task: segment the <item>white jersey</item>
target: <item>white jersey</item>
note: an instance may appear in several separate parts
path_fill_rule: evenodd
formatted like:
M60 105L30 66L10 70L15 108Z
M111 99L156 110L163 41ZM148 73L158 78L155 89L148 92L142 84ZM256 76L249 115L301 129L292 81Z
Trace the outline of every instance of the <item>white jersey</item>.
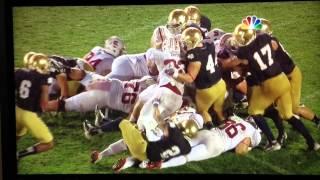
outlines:
M159 85L160 87L165 85L170 84L173 86L176 86L179 90L182 95L184 91L184 83L182 83L176 80L172 77L168 75L165 71L170 68L174 68L178 70L179 71L184 71L185 67L185 66L180 60L176 59L172 59L171 55L170 54L166 52L162 52L153 48L152 48L148 50L146 56L148 56L149 59L153 60L156 65L159 72Z
M105 49L99 46L95 46L90 52L85 58L85 59L90 65L94 67L96 72L101 75L105 75L105 74L110 72L113 61L115 57L112 55L106 52Z
M200 161L219 156L222 153L235 148L245 137L250 137L251 141L251 147L257 147L261 140L261 136L259 130L254 128L251 124L247 122L236 116L232 116L226 123L225 127L223 129L215 128L208 130L201 130L197 133L195 137L191 138L189 142L192 147L191 152L185 156L180 156L169 160L169 161L162 163L161 168L165 168L183 165L189 161Z
M102 108L106 107L128 113L130 112L138 98L139 93L146 88L148 84L144 81L138 80L125 81L121 81L117 79L108 79L96 81L88 85L88 91L79 94L70 98L66 99L65 103L65 107L66 111L77 111L82 112L93 111L96 105Z
M149 74L149 72L146 61L145 53L139 53L141 54L136 54L124 55L117 57L112 65L111 72L105 77L108 78L114 78L119 79L124 81L128 81L128 80L140 78Z
M158 123L153 116L153 99L159 99L160 103L158 106L160 113L160 119L165 119L170 116L174 113L181 107L182 103L182 96L184 88L184 84L177 81L170 76L165 73L165 70L172 67L178 69L185 67L177 60L170 58L172 56L168 53L152 48L146 52L146 57L148 61L153 61L159 71L159 81L158 86L149 89L147 93L144 94L150 94L150 99L147 100L141 110L139 117L137 121L138 129L146 131L146 135L149 141L157 141L161 137L161 133L157 133L157 127ZM150 93L150 90L153 90L153 93Z
M80 81L79 82L87 88L88 85L92 82L98 80L103 80L104 78L105 77L94 72L86 71L85 72L86 74L82 80Z
M257 146L260 142L261 138L260 134L257 129L256 129L249 123L236 116L232 116L232 117L227 120L226 120L225 124L221 129L219 128L214 128L209 131L213 132L214 134L218 134L223 141L224 152L235 148L243 139L247 137L251 138L251 142L252 146L253 147ZM260 139L259 137L255 136L260 136Z
M154 31L152 37L152 41L157 44L161 44L161 51L170 53L171 57L178 60L181 59L181 36L180 34L176 35L172 34L168 29L166 26L158 26Z

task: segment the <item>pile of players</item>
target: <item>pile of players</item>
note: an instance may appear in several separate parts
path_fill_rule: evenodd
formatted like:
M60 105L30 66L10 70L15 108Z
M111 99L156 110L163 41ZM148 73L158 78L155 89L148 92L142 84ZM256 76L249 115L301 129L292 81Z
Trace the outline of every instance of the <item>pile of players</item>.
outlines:
M97 134L113 131L121 131L122 139L111 144L101 152L95 151L91 154L92 163L96 163L105 157L127 150L131 156L119 160L112 168L117 172L132 166L151 169L178 166L190 161L198 161L215 157L234 148L237 154L245 154L260 144L261 139L260 130L266 136L267 142L263 148L267 151L275 151L281 149L287 137L282 121L286 121L306 139L308 150L317 151L320 147L300 120L300 117L311 120L319 127L320 122L317 116L308 108L300 105L301 85L301 72L275 36L272 35L271 23L265 19L254 16L247 16L231 34L217 28L211 30L211 21L195 6L189 6L184 9L175 9L169 13L167 25L156 27L151 38L151 48L139 54L126 54L125 44L118 36L113 36L106 40L105 47L95 47L83 58L70 58L31 52L26 54L24 58L25 68L16 70L16 103L17 137L21 137L29 130L40 142L16 154L18 158L48 150L53 147L53 137L47 127L35 112L54 111L64 112L69 111L87 112L95 111L96 118L94 124L86 120L83 124L85 135L88 139ZM278 138L274 137L264 117L269 117L274 121L278 131ZM235 114L240 107L247 109L249 117L244 120ZM97 107L106 109L104 115Z

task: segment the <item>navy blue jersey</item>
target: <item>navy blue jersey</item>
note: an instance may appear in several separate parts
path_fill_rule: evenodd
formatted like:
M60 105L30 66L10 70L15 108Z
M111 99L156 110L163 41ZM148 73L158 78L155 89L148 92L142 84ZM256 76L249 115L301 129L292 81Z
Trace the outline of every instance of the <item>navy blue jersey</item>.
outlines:
M169 128L169 136L158 141L152 142L148 142L147 149L147 155L148 159L152 162L163 160L165 161L177 156L182 155L188 154L191 150L191 147L189 143L184 137L181 131L175 126L170 125Z
M250 44L246 46L240 47L239 48L236 54L239 59L247 59L249 64L249 70L251 74L255 77L256 77L259 82L262 82L279 74L283 71L282 70L279 63L276 62L276 59L275 52L272 48L271 41L272 39L270 35L266 34L262 34L257 36L255 40L253 40Z
M272 37L272 40L275 40L278 44L279 45L277 50L275 52L275 58L276 60L280 65L284 73L288 75L289 74L292 72L295 66L295 65L293 61L289 55L284 49L281 44L276 37Z
M15 71L15 79L16 101L16 105L22 109L34 112L40 112L42 111L40 105L41 91L41 87L44 85L49 85L49 76L47 75L41 74L38 72L34 70L24 69L19 69Z
M222 75L220 67L218 65L217 60L215 54L215 48L213 43L209 41L203 41L203 47L197 47L188 51L186 54L186 58L188 62L197 62L197 61L201 62L201 66L198 74L195 80L195 84L197 89L205 89L210 87L215 84L220 80Z
M75 58L66 58L61 56L55 55L51 55L50 57L49 55L50 67L50 76L54 78L56 78L57 75L61 73L66 73L68 75L69 71L70 73L70 68L78 66L77 65L77 59Z

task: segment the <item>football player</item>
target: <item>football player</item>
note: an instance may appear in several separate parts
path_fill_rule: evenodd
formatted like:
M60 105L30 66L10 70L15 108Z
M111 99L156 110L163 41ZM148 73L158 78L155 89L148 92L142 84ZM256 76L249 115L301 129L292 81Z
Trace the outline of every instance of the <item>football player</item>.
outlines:
M272 30L270 21L269 21L265 19L261 19L262 23L262 28L260 32L263 33L267 33L272 36L272 39L277 43L278 47L278 48L275 52L276 59L277 61L280 65L283 71L287 76L289 80L291 87L291 95L292 99L293 113L302 117L305 119L313 121L317 126L319 129L320 127L320 120L314 112L309 108L303 105L300 105L301 95L302 78L302 74L299 67L295 64L291 57L276 37L272 35Z
M145 53L141 53L137 54L129 54L120 56L115 59L112 65L111 72L107 75L104 77L109 78L115 78L124 81L128 81L134 79L140 78L147 75L152 75L150 76L156 77L157 75L157 71L149 69L147 65L147 62Z
M37 113L43 112L47 110L48 99L48 85L50 82L49 75L49 61L47 56L33 53L29 53L28 55L26 54L24 63L26 68L17 69L15 72L15 79L16 101L16 136L17 140L24 135L29 131L39 142L34 145L29 147L24 150L17 152L17 159L30 155L47 151L53 148L54 144L53 141L53 137L49 129L45 123L40 118ZM28 58L30 54L32 54L30 59Z
M140 162L148 159L148 161L153 162L159 162L163 160L165 161L171 158L179 155L188 153L190 150L190 146L183 135L192 137L198 130L202 128L203 124L203 118L198 114L196 114L194 109L188 107L184 107L165 121L159 121L159 126L163 133L164 138L158 141L153 142L141 143L145 140L141 140L140 145L138 140L142 139L140 133L130 124L126 125L122 125L122 134L124 139L115 143L111 144L110 146L100 153L97 151L93 151L91 155L92 161L93 163L97 163L103 158L120 152L127 149L126 146L121 146L124 142L127 144L132 156L124 159L120 159L112 168L117 172L132 166L137 162ZM160 118L157 108L158 104L155 104L154 109L155 107L154 115ZM134 132L126 134L123 129L128 129ZM132 148L143 148L139 150L140 154L138 156L137 150ZM135 135L136 137L129 138L130 135Z
M129 113L137 100L138 94L149 86L155 83L152 77L148 76L142 77L144 78L128 81L121 81L117 79L110 79L98 80L94 81L87 86L88 90L77 95L71 97L64 100L60 99L50 102L48 107L50 111L71 111L84 112L93 111L97 105L100 107L106 107L121 111L127 113Z
M155 128L157 125L156 121L152 118L147 118L144 116L149 116L150 113L152 113L152 104L155 99L159 99L160 105L159 103L159 108L161 119L168 117L181 107L182 103L182 97L184 90L184 83L179 82L177 81L166 73L167 69L171 69L179 71L184 71L184 65L180 61L176 59L172 59L171 53L163 52L153 48L151 48L146 52L147 61L154 66L156 66L159 71L158 84L152 91L152 92L148 89L144 93L149 95L148 99L145 102L141 110L138 118L137 123L139 129L145 129L148 136L148 132ZM152 141L150 136L148 138L149 141Z
M186 155L182 156L175 157L165 162L155 164L149 162L145 163L141 163L139 166L142 168L155 169L173 167L182 165L188 162L205 160L211 158L217 157L223 153L233 149L235 149L235 153L239 155L244 155L248 153L251 149L258 146L261 140L260 130L257 127L253 122L247 122L236 116L231 116L225 123L223 127L219 128L213 128L210 130L206 130L206 129L198 131L195 136L190 139L190 143L192 147L191 152Z
M243 64L248 65L249 73L258 80L259 85L252 88L252 90L249 101L248 113L253 117L259 127L264 133L268 140L270 145L279 148L279 144L272 139L270 128L267 126L263 117L265 109L275 101L281 118L288 121L299 133L301 133L306 140L309 150L318 150L320 145L316 143L300 120L293 116L292 107L292 101L290 91L290 83L286 76L282 71L281 67L277 62L275 52L279 47L276 41L272 40L271 36L267 34L263 34L256 36L256 31L246 24L238 24L235 29L233 35L238 44L239 48L236 55L238 59L233 62L236 65Z
M112 36L105 40L105 44L104 47L97 46L93 48L90 52L86 54L83 58L84 59L94 68L96 73L104 76L111 72L111 67L113 62L115 58L121 55L126 54L126 49L125 45L123 41L120 37L116 36Z
M185 26L188 18L186 13L181 9L175 9L170 12L168 19L167 25L163 26L159 26L155 29L151 38L151 47L158 49L159 49L164 52L167 52L171 54L172 58L179 59L177 60L181 59L181 52L183 51L181 42L180 41L180 37L182 30Z
M80 92L85 90L85 82L89 79L88 76L93 76L89 72L94 70L92 66L85 61L79 58L68 58L56 55L51 55L47 57L49 57L50 65L50 75L53 79L52 83L49 87L49 94L51 99L57 96L63 99L74 95ZM83 83L78 82L82 81Z
M190 83L195 82L196 90L195 100L196 102L197 110L203 117L205 122L205 126L209 129L213 127L212 119L208 111L212 105L214 110L217 113L220 124L224 121L225 118L223 112L224 97L226 93L226 85L224 81L221 76L221 71L218 65L215 53L215 48L213 43L209 41L202 41L203 37L200 30L193 27L189 27L183 31L182 36L182 40L187 48L187 52L186 57L188 64L186 73L179 73L176 69L169 70L166 72L178 81L186 83Z
M191 5L189 6L187 6L184 10L186 13L188 17L188 21L187 24L194 23L200 26L202 32L207 36L207 34L211 29L211 20L209 18L202 14L201 13L198 7Z

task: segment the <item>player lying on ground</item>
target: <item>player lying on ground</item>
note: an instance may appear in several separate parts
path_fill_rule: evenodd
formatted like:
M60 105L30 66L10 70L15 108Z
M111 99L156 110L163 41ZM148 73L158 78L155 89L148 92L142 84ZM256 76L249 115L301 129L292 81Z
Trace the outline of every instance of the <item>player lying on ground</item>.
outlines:
M246 121L235 115L228 118L222 128L213 128L209 130L204 129L197 132L195 136L189 140L192 147L191 152L186 155L182 155L171 159L167 161L153 162L145 162L138 165L142 168L147 168L152 169L173 167L182 165L188 162L195 161L199 161L208 159L216 157L223 153L234 149L236 154L243 155L247 154L251 149L258 146L261 140L260 130L258 128L254 123L254 121L249 118Z
M120 160L124 161L132 165L135 163L135 160L141 161L147 158L153 162L156 162L162 159L168 159L175 156L189 152L190 145L189 144L181 133L181 130L186 135L194 134L197 130L202 128L203 122L202 117L198 114L196 114L194 109L186 107L176 113L167 121L162 123L159 127L158 132L162 131L162 136L161 140L154 142L146 142L141 136L141 132L135 127L130 123L126 120L122 120L128 125L120 124L120 128L124 139L122 139L108 146L105 150L100 153L97 151L93 151L91 155L92 161L93 163L97 163L99 161L103 158L123 151L129 149L130 153L132 154L133 158L125 159ZM124 126L128 126L128 127L132 133L126 132ZM122 167L114 167L116 171L121 170L117 168L123 168ZM191 122L187 121L192 118L194 120ZM140 145L138 140L141 140ZM138 136L136 137L130 137L132 136ZM164 126L164 128L160 127Z
M112 36L105 40L105 44L104 47L96 46L88 53L83 57L94 69L95 72L100 75L104 76L110 73L112 65L116 58L124 54L126 54L126 49L125 45L123 41L120 37L116 36Z
M64 100L56 100L49 103L49 111L72 111L83 112L94 111L97 104L100 107L110 107L116 110L123 111L121 112L129 113L137 99L139 93L145 89L149 86L155 83L152 77L148 76L142 77L144 78L128 81L121 81L117 79L113 79L99 80L95 81L88 85L88 90L77 95Z

